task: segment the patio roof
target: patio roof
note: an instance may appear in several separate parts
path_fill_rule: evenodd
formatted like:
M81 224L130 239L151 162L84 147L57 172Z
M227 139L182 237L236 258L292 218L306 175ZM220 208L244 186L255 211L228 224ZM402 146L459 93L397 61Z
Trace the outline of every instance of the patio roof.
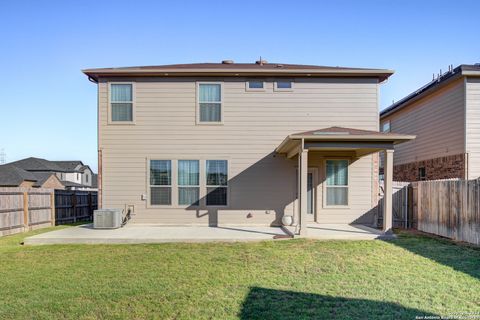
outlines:
M280 145L276 148L276 152L282 154L286 154L288 158L295 156L301 148L308 149L314 151L323 151L325 152L338 151L350 152L353 157L360 157L383 150L392 149L395 144L410 141L416 137L413 135L407 135L392 133L385 133L381 132L340 127L330 127L321 129L291 134L286 137Z

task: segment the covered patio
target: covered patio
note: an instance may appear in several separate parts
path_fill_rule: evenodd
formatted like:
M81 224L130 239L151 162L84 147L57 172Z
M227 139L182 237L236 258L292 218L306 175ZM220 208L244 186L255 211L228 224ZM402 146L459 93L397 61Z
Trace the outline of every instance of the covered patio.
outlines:
M276 149L276 153L285 155L289 159L298 158L298 181L297 185L298 202L293 219L294 235L309 236L311 221L307 219L308 204L308 181L309 155L316 155L328 159L334 159L340 156L343 158L347 157L353 161L378 152L384 152L384 162L385 198L383 226L382 230L384 234L390 234L392 227L392 189L394 145L412 140L415 136L354 129L338 127L321 129L288 135ZM372 180L378 178L372 176Z

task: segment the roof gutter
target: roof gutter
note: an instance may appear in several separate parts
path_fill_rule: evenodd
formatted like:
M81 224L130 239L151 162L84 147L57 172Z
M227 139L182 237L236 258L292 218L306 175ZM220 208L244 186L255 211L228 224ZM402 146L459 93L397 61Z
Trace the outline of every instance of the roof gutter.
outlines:
M275 76L318 77L324 77L328 76L337 77L367 77L378 78L380 82L384 81L395 72L392 70L341 70L332 69L319 71L314 69L301 69L279 70L256 70L234 69L229 70L207 69L188 69L179 71L178 69L150 70L146 69L124 70L116 70L112 69L106 70L87 69L81 71L88 76L90 81L97 83L100 77L119 77L124 76L129 77L133 76L144 77L155 76L162 77L179 76L177 77L200 76L208 77L215 76L235 77L240 76Z

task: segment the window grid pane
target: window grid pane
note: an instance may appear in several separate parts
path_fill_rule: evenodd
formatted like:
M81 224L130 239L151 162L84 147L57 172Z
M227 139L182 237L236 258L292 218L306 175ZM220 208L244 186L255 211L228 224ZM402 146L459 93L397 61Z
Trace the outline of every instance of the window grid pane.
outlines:
M327 160L326 165L327 185L332 186L348 186L348 160Z
M207 186L226 186L228 181L228 165L226 160L206 160L206 181Z
M198 206L199 202L199 187L179 187L179 205L193 205Z
M199 87L199 102L221 102L221 85L219 84L200 84Z
M112 115L112 121L132 121L133 117L132 116L132 103L112 103L111 107Z
M111 84L111 101L114 102L132 102L132 85L130 84Z
M199 186L199 160L178 160L178 184L181 186Z
M150 185L171 185L171 160L150 160Z
M277 88L282 89L291 89L292 87L292 82L290 81L278 81L277 84Z
M200 103L200 121L205 122L220 122L221 120L221 104L219 103Z
M263 89L264 85L263 81L249 81L248 86L251 89Z
M330 206L341 205L348 205L348 187L327 187L327 191L326 204Z
M223 206L227 205L227 187L207 187L207 191L206 204L208 206L213 206L217 205L219 206Z
M171 205L171 187L159 187L155 186L154 188L153 186L149 189L151 189L150 195L151 199L151 205Z

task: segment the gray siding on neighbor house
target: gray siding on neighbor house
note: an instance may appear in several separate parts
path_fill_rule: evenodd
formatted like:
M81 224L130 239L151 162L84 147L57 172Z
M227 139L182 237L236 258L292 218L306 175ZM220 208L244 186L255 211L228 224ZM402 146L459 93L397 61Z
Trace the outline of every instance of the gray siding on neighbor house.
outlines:
M272 79L265 79L267 87L264 92L245 91L245 79L234 79L138 78L125 81L135 81L135 125L107 124L108 90L107 80L101 79L98 85L99 121L99 148L102 152L102 203L104 208L123 208L127 205L135 205L134 223L193 224L264 224L278 223L283 214L293 214L296 194L296 159L288 160L283 156L273 154L275 149L288 134L334 126L339 126L378 131L378 79L358 78L324 78L312 79L296 78L293 92L274 92ZM229 161L229 206L222 208L171 207L167 208L150 207L142 198L142 194L148 194L147 167L148 159L225 159ZM323 158L317 160L312 152L310 165L318 168L317 204L320 222L353 222L372 209L372 155L353 162L350 168L350 208L322 209L322 182L324 178ZM196 81L219 81L223 83L223 125L196 125ZM456 94L451 100L456 101Z
M391 124L391 131L396 133L417 135L415 140L395 146L394 159L394 164L396 165L445 156L464 153L465 147L464 131L465 111L464 112L465 98L464 79L460 79L416 101L396 112L381 119L381 124L389 120Z
M468 179L475 179L480 177L480 78L472 78L468 77L465 81L466 91L466 144L466 148L468 155Z

